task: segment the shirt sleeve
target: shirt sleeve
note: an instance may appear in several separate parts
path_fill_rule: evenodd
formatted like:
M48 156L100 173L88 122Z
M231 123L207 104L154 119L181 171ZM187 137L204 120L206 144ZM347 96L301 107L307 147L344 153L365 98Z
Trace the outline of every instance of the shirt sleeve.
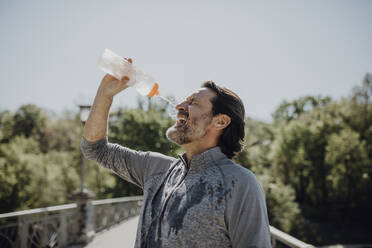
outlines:
M243 169L245 170L240 172L235 179L233 185L234 186L230 195L231 199L227 198L227 202L225 216L229 234L233 248L252 247L256 248L271 247L271 243L267 211L264 194L261 186L251 171Z
M164 173L168 170L175 158L169 157L159 153L137 151L115 144L109 143L107 137L101 140L94 142L87 141L83 136L81 144L81 149L83 154L86 158L95 162L102 166L107 168L125 180L137 185L143 189L145 184L149 178L156 174Z

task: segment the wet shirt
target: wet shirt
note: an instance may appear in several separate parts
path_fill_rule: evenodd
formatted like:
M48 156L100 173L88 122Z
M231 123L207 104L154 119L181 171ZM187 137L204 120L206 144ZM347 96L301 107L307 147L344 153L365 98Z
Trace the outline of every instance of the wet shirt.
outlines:
M111 170L124 179L139 186L143 189L144 195L137 232L135 247L147 248L168 247L206 247L210 248L227 247L271 247L268 220L264 194L260 185L251 171L239 165L235 164L222 153L219 147L212 148L191 158L189 164L185 163L184 155L180 155L178 159L153 152L147 152L135 151L119 145L108 143L107 138L94 142L89 142L83 138L81 145L82 150L86 158L90 159Z

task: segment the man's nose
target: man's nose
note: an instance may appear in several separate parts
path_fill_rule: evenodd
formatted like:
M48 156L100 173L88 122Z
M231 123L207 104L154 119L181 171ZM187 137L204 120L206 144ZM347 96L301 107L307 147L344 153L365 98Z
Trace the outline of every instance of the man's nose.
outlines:
M179 111L182 110L186 110L187 105L185 101L182 102L176 105L176 109Z

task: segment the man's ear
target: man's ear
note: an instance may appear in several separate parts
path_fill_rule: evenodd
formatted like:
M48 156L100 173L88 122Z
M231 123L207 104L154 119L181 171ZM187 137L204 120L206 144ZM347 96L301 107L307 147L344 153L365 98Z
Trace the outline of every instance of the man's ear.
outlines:
M216 128L217 129L222 130L228 126L231 122L231 118L228 115L224 114L220 114L214 117L214 125Z

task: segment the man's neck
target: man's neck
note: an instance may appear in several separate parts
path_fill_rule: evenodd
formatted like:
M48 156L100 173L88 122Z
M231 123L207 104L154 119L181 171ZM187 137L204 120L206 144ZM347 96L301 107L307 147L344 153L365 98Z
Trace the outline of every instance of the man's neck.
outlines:
M189 161L190 162L192 156L197 155L218 145L216 144L218 143L214 142L208 144L207 142L196 142L198 143L194 143L184 144L183 146L186 152L186 160L189 165Z

